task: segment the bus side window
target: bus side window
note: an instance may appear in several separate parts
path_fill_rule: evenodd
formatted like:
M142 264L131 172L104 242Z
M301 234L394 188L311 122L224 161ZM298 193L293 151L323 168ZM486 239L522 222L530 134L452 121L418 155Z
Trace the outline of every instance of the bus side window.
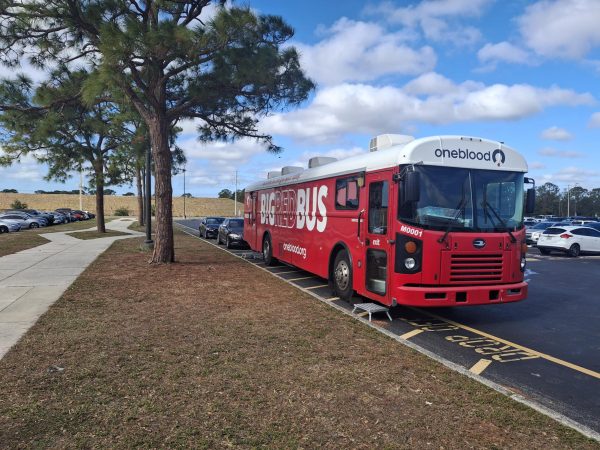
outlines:
M336 180L336 209L357 209L359 204L359 196L358 181L356 177L350 177Z
M372 182L369 188L369 202L368 225L368 229L369 233L378 234L386 234L387 232L388 195L388 181Z

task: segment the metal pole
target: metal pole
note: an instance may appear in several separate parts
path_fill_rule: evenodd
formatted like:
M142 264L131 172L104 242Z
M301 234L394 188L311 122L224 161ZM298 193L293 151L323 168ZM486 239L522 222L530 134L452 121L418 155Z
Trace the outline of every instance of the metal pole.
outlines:
M183 174L183 185L184 189L183 200L183 214L185 220L186 218L186 195L187 197L186 188L186 177L185 179L186 169L184 165Z
M80 169L80 174L79 193L79 210L83 210L82 194L83 192L83 174L81 166Z
M567 193L567 217L570 217L570 187L568 184L567 188L568 192Z
M151 167L151 148L149 145L146 151L146 170L145 177L146 175L145 190L145 201L146 205L145 209L146 219L145 228L146 236L145 245L153 244L151 233Z
M237 178L237 170L235 170L235 182L234 201L234 216L237 217L237 185L238 187Z

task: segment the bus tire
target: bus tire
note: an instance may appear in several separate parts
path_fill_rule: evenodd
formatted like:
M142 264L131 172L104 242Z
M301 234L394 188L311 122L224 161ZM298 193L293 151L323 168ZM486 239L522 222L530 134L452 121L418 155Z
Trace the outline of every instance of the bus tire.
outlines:
M273 266L277 264L277 259L273 257L273 253L272 244L271 238L269 234L266 234L263 240L263 255L264 261L267 266Z
M353 292L352 275L352 268L350 263L350 259L346 250L342 250L337 253L334 261L332 277L334 292L341 299L350 303L352 303Z

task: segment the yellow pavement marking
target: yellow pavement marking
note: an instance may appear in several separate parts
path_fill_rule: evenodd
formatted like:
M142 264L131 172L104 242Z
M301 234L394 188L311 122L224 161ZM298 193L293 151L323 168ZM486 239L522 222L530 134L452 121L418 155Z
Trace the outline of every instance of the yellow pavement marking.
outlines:
M330 297L332 298L323 299L326 301L332 301L337 300L340 298L336 296L337 297Z
M415 329L411 331L404 334L399 337L406 340L407 340L425 331L421 329Z
M307 276L309 277L305 277L290 279L285 281L291 282L292 281L297 281L309 279L314 278L313 276Z
M320 288L329 286L327 285L329 284L325 284L323 285L319 285L305 288L305 289L310 290Z
M580 372L598 379L600 379L600 373L577 365L552 356L509 341L490 334L462 324L427 311L421 309L409 307L411 309L460 328L497 341L514 347L527 352L531 354L571 369Z
M362 312L356 314L357 316L364 317L368 315L368 312L366 311Z
M293 271L277 272L270 272L276 275L285 274L294 273L298 273L301 271L297 270L291 270Z
M471 372L478 375L482 373L492 362L492 360L486 359L480 359L478 362L469 369L470 371Z

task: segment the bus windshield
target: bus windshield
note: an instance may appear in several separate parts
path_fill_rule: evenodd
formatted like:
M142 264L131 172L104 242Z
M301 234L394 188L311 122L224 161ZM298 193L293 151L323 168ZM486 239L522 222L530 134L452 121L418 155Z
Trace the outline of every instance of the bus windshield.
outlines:
M508 172L489 170L482 170L416 165L413 169L420 174L420 194L418 202L406 202L399 195L398 219L406 223L430 229L457 231L494 232L513 230L522 227L523 215L524 174L520 172Z

